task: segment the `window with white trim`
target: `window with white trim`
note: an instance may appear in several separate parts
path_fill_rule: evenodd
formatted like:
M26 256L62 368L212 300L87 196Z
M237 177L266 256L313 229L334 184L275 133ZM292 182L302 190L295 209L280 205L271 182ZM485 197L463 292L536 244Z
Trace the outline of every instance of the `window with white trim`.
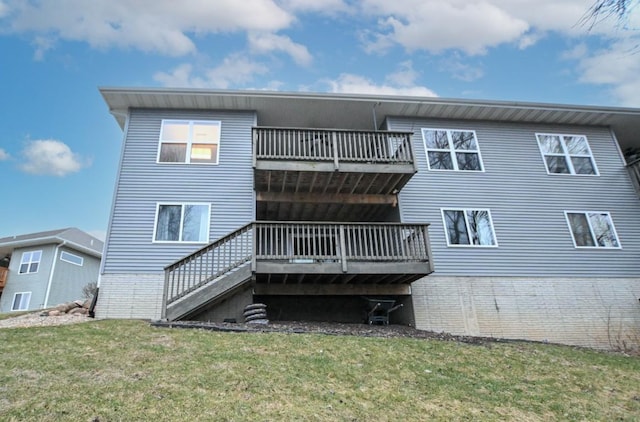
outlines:
M19 268L19 274L24 274L37 273L38 271L42 255L41 249L36 251L27 251L22 253L21 261Z
M585 212L565 211L566 220L570 230L574 244L576 248L621 248L621 247L611 216L608 212L592 212L594 211Z
M479 148L475 132L468 130L455 130L423 128L422 134L427 156L428 170L478 171L484 171Z
M64 251L62 251L60 256L60 260L76 265L81 266L83 266L83 257Z
M210 204L205 204L193 203L189 204L173 203L157 204L156 220L154 234L154 242L180 242L207 243L209 236Z
M14 294L11 310L14 311L20 311L29 309L29 304L31 296L31 292L19 292Z
M218 164L221 125L221 121L212 121L202 120L198 121L180 120L162 120L157 162L162 163L210 164Z
M489 209L441 209L448 246L465 246L488 247L493 247L497 246L497 242Z
M536 133L538 143L548 174L596 175L598 175L598 171L586 136L582 135L572 135L554 134Z

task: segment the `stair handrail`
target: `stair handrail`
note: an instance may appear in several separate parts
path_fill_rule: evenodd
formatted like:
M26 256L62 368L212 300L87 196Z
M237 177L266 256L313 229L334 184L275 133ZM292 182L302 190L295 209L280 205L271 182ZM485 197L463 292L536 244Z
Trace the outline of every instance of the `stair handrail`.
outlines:
M167 305L185 296L224 274L252 260L253 240L249 236L255 223L251 222L188 255L164 267L165 273L165 278L163 300L163 306L165 310ZM203 262L204 257L207 257L244 235L248 237L238 241L243 243L233 245L235 250L228 250L230 256L215 260L213 256ZM216 268L212 271L202 271L204 266ZM199 267L192 271L193 266ZM228 258L225 262L224 258Z

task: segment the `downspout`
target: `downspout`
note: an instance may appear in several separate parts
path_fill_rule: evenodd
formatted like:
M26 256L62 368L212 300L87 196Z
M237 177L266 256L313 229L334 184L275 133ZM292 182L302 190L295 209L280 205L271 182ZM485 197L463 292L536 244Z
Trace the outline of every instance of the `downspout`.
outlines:
M46 309L48 302L52 283L58 258L58 253L60 248L66 245L66 241L63 241L62 243L56 246L49 278L42 309Z
M373 122L374 126L374 131L378 131L377 118L376 114L376 110L375 110L377 106L381 105L381 102L377 102L373 104L372 109Z

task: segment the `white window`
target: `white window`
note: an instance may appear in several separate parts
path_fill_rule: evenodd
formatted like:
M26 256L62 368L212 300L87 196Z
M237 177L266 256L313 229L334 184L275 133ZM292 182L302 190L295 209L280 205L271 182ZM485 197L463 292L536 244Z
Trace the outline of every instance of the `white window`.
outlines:
M31 294L31 292L21 292L19 293L15 293L14 296L11 309L13 311L20 311L29 309L29 305Z
M163 120L161 129L157 162L162 163L212 164L218 164L221 121L216 121Z
M544 134L536 134L538 143L548 174L596 175L598 175L598 171L591 151L586 136L580 135Z
M575 247L580 248L621 248L613 222L608 212L582 212L566 211L565 213L568 225L571 232Z
M19 274L25 274L36 273L38 272L39 264L41 260L42 253L41 249L36 251L23 252L21 259L19 270Z
M448 246L469 246L488 247L497 246L496 238L489 209L488 210L456 209L441 209L442 213Z
M209 235L210 204L180 204L170 203L168 204L158 204L157 207L154 241L159 242L180 242L207 243Z
M80 266L84 265L83 264L83 257L64 251L62 251L60 256L60 260L73 264Z
M475 132L467 130L451 130L423 128L422 132L427 158L429 170L479 171L483 171L483 166L479 148Z

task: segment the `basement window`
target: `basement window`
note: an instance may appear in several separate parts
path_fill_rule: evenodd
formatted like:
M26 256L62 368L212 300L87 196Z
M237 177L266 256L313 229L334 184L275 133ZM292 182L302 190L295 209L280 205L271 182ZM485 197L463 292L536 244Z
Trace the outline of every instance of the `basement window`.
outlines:
M496 247L497 243L490 212L489 210L457 209L441 209L448 246Z
M161 130L159 145L157 163L218 164L221 123L220 121L213 121L163 120Z
M621 248L613 222L608 212L577 212L567 211L565 214L572 236L575 248L594 248L617 249Z
M36 251L29 251L23 252L19 268L19 274L26 274L37 273L38 271L42 255L41 249Z
M14 311L21 311L29 309L29 304L31 296L31 292L20 292L14 294L11 310Z
M154 242L177 242L208 243L209 234L210 204L197 204L199 203L185 204L168 203L157 205Z

